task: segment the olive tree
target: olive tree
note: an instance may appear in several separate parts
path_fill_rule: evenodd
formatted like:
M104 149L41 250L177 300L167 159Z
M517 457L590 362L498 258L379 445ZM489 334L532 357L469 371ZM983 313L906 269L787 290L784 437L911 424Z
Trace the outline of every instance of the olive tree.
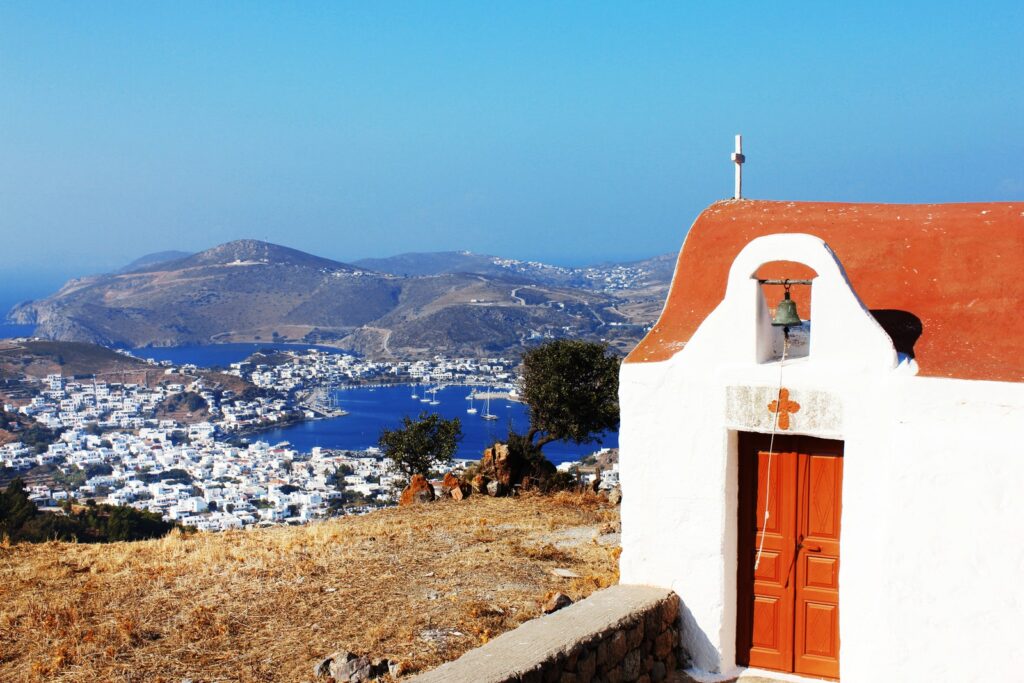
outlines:
M557 340L540 345L523 355L522 397L529 410L530 427L525 436L528 446L538 450L545 444L557 440L566 440L579 444L600 442L603 432L617 429L619 424L618 381L620 359L603 344L576 340Z
M430 476L431 471L451 462L458 443L462 438L461 422L458 418L446 419L435 413L431 414L422 411L416 421L407 416L403 417L401 427L393 430L383 429L380 434L378 444L384 454L391 462L393 467L404 475L407 479L416 474Z

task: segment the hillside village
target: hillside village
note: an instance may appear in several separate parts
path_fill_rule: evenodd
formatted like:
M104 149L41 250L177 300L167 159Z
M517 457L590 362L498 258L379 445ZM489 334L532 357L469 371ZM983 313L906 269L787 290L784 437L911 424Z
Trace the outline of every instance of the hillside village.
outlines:
M245 361L231 364L229 373L250 381L257 386L288 392L301 391L305 389L353 384L384 383L438 383L480 385L513 389L515 362L505 358L448 358L438 355L431 359L408 361L377 361L360 358L349 354L313 349L300 352L288 351L268 355L257 354Z
M286 443L244 442L238 438L292 421L342 414L326 398L334 388L367 383L463 384L514 391L514 369L509 359L447 359L386 363L312 349L304 351L278 351L232 364L229 373L252 382L266 394L242 397L229 390L208 388L193 366L161 363L168 381L151 387L51 375L39 379L25 378L34 395L19 404L4 402L5 415L26 417L60 434L53 443L40 447L14 440L0 446L0 457L7 479L43 470L51 476L29 479L30 498L44 509L73 498L137 507L201 530L218 530L284 523L300 523L337 514L343 510L361 512L395 502L395 476L378 450L341 451L318 448L303 454ZM174 417L157 417L158 409L171 403L180 407Z

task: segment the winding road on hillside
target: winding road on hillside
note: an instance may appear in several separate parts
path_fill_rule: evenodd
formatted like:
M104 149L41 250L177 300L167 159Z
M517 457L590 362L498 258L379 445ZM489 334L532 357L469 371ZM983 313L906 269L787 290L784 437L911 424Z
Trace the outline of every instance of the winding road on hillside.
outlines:
M379 333L382 337L382 349L385 355L390 355L391 351L389 345L390 338L392 334L392 330L385 328L367 326L363 326L362 329Z

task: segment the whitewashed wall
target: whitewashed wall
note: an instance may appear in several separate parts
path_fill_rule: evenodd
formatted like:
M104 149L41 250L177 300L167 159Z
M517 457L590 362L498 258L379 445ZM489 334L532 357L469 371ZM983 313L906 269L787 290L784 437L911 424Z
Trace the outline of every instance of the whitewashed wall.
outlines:
M761 264L778 260L801 262L815 269L810 355L786 362L782 380L800 406L788 432L845 441L840 582L840 671L843 680L1016 680L1024 669L1024 648L1019 644L1024 605L1024 384L917 377L914 361L900 361L888 337L857 299L833 253L817 237L790 234L762 237L750 243L734 261L725 298L681 351L665 362L624 364L621 376L620 470L623 487L621 581L670 587L684 599L682 642L700 671L729 673L735 670L737 475L736 434L740 431L769 432L772 419L766 408L779 383L779 363L767 361L779 333L768 325L767 308L752 274Z

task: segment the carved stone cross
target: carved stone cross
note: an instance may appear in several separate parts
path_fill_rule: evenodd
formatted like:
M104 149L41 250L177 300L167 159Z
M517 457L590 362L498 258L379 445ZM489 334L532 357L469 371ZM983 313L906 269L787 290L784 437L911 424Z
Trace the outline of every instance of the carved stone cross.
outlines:
M789 400L789 390L785 388L781 388L779 392L778 399L771 401L768 405L769 413L777 413L777 424L779 429L788 430L790 425L790 413L797 413L800 409L800 404L794 401Z

